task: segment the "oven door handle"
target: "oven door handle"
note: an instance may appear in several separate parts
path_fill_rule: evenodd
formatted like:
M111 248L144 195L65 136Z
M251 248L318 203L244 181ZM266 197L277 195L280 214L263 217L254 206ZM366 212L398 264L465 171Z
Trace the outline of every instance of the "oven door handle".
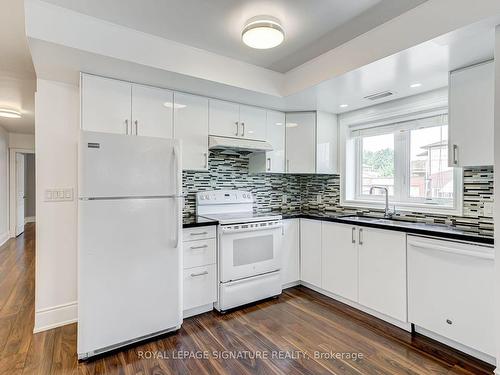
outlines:
M273 223L273 224L268 226L244 227L244 228L239 225L235 225L221 226L221 233L228 234L236 233L251 232L265 231L280 230L282 226L281 222L277 223ZM245 225L249 225L247 224L242 224ZM234 227L238 227L239 228L234 228Z

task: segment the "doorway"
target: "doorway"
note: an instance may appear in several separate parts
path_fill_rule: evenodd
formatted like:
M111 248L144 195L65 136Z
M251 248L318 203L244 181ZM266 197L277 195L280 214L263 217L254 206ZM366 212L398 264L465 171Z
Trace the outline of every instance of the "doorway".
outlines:
M11 237L16 237L23 233L27 223L36 221L36 185L35 156L34 151L21 149L10 149L10 192L10 229Z

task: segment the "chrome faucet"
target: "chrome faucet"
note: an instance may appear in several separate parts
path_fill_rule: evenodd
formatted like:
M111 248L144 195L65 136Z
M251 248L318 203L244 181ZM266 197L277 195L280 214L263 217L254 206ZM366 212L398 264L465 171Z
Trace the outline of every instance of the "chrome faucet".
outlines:
M372 186L369 191L370 195L373 194L373 190L377 189L382 190L385 192L385 209L384 218L392 218L395 212L394 211L390 211L389 208L388 190L386 187L380 186Z

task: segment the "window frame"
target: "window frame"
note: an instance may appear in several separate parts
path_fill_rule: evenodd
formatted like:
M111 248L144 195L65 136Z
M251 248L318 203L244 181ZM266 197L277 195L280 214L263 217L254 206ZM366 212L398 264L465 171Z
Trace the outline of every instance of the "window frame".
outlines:
M360 146L361 141L359 137L352 138L350 134L353 126L369 129L377 127L381 128L380 134L394 133L394 154L405 156L401 158L395 156L395 175L394 196L389 196L389 203L391 207L395 204L396 210L460 216L463 212L463 170L459 168L453 168L454 189L452 206L436 198L431 202L424 202L425 198L412 198L410 190L410 177L411 171L410 166L411 150L410 129L402 133L389 130L384 132L383 126L440 115L448 114L447 102L443 100L438 100L427 105L421 103L417 106L419 110L412 111L411 105L391 111L384 110L380 115L371 115L369 119L356 116L352 119L341 119L340 128L340 139L344 141L340 149L341 165L341 191L340 202L341 206L353 208L384 209L385 205L385 199L383 195L375 195L371 196L360 194L361 188L361 171L360 167L362 150ZM355 163L347 159L353 156L354 151ZM352 176L354 172L354 182Z

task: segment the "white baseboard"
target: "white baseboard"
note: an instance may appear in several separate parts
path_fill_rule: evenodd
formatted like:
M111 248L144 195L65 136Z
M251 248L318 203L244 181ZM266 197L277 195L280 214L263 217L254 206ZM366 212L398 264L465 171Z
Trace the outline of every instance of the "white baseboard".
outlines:
M211 304L208 304L193 308L185 310L184 309L183 316L184 319L197 315L210 311L211 311L215 308L214 307L213 303L209 303Z
M479 359L492 365L496 365L496 358L488 354L479 351L464 345L460 343L442 336L433 332L415 325L415 332L419 333L434 340L438 341L446 345Z
M32 223L36 221L36 217L35 216L31 216L29 217L25 217L25 224L30 223Z
M0 234L0 246L4 245L10 238L10 235L8 231L2 234Z
M77 303L75 300L74 302L37 310L35 313L35 320L34 333L36 333L48 330L65 325L77 322L78 314Z
M305 286L319 293L327 296L338 301L357 309L361 311L376 317L402 329L411 333L412 329L411 323L404 322L386 315L373 310L357 303L347 299L303 281L301 281L301 285Z
M285 289L299 285L300 285L300 281L298 279L297 281L286 283L282 285L282 289Z

